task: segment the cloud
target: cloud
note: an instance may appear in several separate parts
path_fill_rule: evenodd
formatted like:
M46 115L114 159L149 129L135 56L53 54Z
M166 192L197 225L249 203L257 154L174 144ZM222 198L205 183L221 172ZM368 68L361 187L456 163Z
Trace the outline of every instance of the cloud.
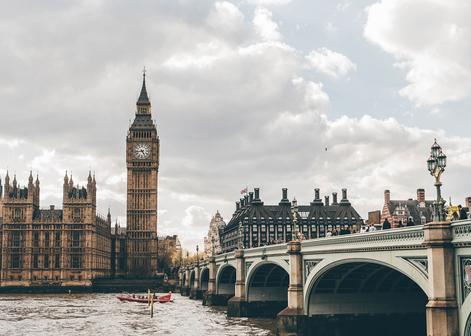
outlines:
M399 91L400 95L420 106L430 106L442 104L451 101L459 101L470 97L471 93L471 22L468 18L471 14L471 4L457 0L446 1L426 0L411 1L403 0L394 1L388 0L383 0L372 5L367 8L367 20L364 30L364 36L370 41L378 45L396 58L399 63L407 72L406 79L408 84Z
M259 35L263 40L270 41L274 41L281 40L282 36L279 31L279 28L277 23L273 21L272 17L272 13L267 9L262 7L258 7L255 11L253 21L254 26Z
M362 215L381 206L383 188L388 188L398 197L410 197L418 187L434 188L424 164L433 138L438 137L451 161L445 174L444 195L464 195L462 179L471 167L467 154L471 149L469 138L451 136L443 131L403 126L399 119L364 116L359 105L351 106L359 117L353 117L351 111L335 111L336 118L329 113L335 106L333 89L323 82L318 68L306 67L307 55L282 34L277 23L278 17L267 8L235 5L225 2L207 1L194 2L147 2L129 6L119 2L103 2L96 7L82 3L69 4L46 1L40 5L13 2L8 15L1 15L0 44L4 52L0 55L0 98L2 110L16 112L2 114L2 125L12 125L0 129L1 176L9 169L24 183L31 167L41 175L41 203L61 205L63 172L72 170L75 182L84 183L89 169L96 171L99 210L104 214L109 206L113 215L125 226L126 177L125 150L127 129L135 111L135 103L140 87L140 72L144 64L148 70L147 85L161 142L159 178L158 235L179 234L186 249L201 242L207 231L210 217L219 209L227 222L231 218L241 188L261 187L261 197L267 204L279 202L283 186L302 203L311 202L315 186L325 194L348 187L350 199ZM340 66L330 60L321 66L339 77L352 74L352 67ZM324 47L314 50L322 56L339 54Z
M306 57L307 62L309 67L327 75L334 78L345 76L349 73L356 70L356 65L349 58L342 54L328 49L324 47L316 50L311 51Z
M267 6L274 5L285 5L291 2L291 0L246 0L244 1L250 4Z

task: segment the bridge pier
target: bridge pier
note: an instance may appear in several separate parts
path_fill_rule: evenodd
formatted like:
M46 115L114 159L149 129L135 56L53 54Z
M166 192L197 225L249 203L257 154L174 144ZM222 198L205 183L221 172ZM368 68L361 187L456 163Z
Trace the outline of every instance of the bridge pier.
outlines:
M199 282L200 274L200 269L199 265L197 265L194 270L195 273L194 282L193 284L189 284L192 286L190 292L190 299L197 300L197 299L201 299L203 298L203 294L201 289L200 286L200 280Z
M300 241L292 241L287 244L288 248L290 271L288 293L288 306L277 315L277 334L281 336L295 335L302 336L306 334L306 321L307 317L304 313L303 284L301 245Z
M451 223L449 222L432 222L424 225L424 244L427 248L427 253L429 273L429 286L430 290L428 303L426 307L427 336L441 336L443 335L457 336L459 332L458 307L456 299L455 270L454 252L452 242L453 237Z
M181 295L184 296L189 296L190 294L190 271L187 267L185 270L185 280L180 292Z
M245 265L244 250L235 250L236 266L236 272L235 293L234 297L228 300L228 304L227 315L230 317L246 317L248 308L247 302L245 296Z

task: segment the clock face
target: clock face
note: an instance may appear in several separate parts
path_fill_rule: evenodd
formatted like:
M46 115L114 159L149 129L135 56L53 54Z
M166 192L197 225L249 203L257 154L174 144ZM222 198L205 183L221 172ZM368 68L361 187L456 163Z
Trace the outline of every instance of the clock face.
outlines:
M140 159L145 159L149 158L151 152L151 148L149 144L142 143L134 145L133 152L135 158Z

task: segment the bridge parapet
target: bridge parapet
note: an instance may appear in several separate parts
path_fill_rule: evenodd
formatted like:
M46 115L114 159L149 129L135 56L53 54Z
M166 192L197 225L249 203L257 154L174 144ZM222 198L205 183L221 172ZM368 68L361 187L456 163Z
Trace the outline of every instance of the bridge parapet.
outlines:
M463 220L461 221L457 221L452 223L452 231L453 239L452 241L453 245L458 246L470 246L471 244L471 220Z

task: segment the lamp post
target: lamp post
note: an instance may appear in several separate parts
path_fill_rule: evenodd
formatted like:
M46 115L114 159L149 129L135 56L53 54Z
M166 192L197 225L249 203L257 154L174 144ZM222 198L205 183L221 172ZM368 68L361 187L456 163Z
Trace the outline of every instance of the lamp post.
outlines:
M197 263L197 267L199 267L199 255L198 257L199 247L197 243L196 248L196 255Z
M188 267L189 264L189 251L187 251L186 254L186 263Z
M438 222L445 221L446 219L445 209L444 208L445 202L441 196L441 188L442 184L440 179L441 175L444 171L446 166L446 161L447 157L443 152L441 147L438 144L435 139L434 143L431 148L431 153L429 158L427 162L428 169L431 175L435 177L435 186L437 190L437 198L434 204L434 210L433 221Z
M244 249L244 240L242 224L240 222L238 230L238 248L239 250Z
M298 209L297 200L294 198L292 202L291 211L292 220L293 226L293 233L291 241L292 240L296 240L296 241L300 240L300 235L298 226L297 221Z

